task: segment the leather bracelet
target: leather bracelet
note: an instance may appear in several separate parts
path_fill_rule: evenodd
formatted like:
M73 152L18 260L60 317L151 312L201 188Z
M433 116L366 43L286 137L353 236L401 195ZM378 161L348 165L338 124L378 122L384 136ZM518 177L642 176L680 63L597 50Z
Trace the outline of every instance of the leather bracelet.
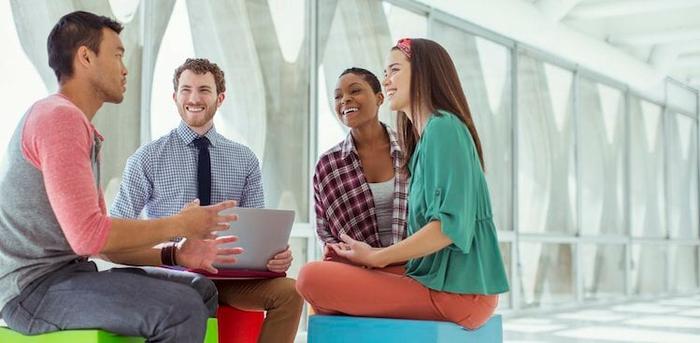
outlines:
M170 262L169 253L170 255L169 248L170 245L167 245L161 248L161 264L166 266L169 265Z
M172 261L173 265L175 266L179 265L177 263L176 252L177 254L177 248L178 242L173 242L172 247L172 255L171 253Z
M177 247L177 243L172 243L167 245L161 249L161 263L162 265L171 266L177 266L175 254Z

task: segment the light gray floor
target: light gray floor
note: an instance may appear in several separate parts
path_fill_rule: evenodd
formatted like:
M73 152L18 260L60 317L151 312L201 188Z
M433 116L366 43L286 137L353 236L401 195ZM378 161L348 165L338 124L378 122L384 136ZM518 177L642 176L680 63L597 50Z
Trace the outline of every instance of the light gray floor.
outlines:
M537 342L560 343L606 343L621 342L700 343L700 294L682 297L668 297L657 300L641 301L615 305L594 307L584 309L540 315L504 318L504 341L510 343L532 343Z

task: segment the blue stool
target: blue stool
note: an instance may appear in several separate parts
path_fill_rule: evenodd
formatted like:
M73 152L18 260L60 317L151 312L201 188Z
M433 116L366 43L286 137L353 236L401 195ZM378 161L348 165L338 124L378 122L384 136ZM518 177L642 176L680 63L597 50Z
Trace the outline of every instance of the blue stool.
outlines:
M500 315L495 315L485 324L477 330L467 330L453 323L447 322L361 317L314 315L310 317L308 331L308 343L324 343L389 342L412 343L440 342L451 343L461 342L468 343L502 343L502 320Z

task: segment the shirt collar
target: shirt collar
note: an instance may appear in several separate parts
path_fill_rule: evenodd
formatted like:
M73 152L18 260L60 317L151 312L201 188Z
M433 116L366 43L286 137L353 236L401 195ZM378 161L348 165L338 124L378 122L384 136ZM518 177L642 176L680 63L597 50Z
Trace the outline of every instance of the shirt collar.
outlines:
M346 138L342 144L341 149L341 154L343 158L347 158L350 153L355 153L357 156L357 152L354 144L354 140L351 133L349 131L346 137Z
M96 139L103 143L104 139L104 138L98 130L93 126L93 128Z
M384 123L380 122L389 136L390 144L390 153L392 157L401 157L401 151L397 135L394 130ZM353 138L351 133L349 132L341 147L342 157L347 158L350 153L354 153L358 156L356 149Z
M398 139L397 133L392 129L386 125L387 124L382 123L388 133L390 141L390 152L391 156L397 158L401 158L402 154L402 152Z
M176 130L178 135L186 145L190 145L199 135L195 132L182 120ZM219 135L213 125L212 128L204 135L209 141L211 146L217 146L218 142Z

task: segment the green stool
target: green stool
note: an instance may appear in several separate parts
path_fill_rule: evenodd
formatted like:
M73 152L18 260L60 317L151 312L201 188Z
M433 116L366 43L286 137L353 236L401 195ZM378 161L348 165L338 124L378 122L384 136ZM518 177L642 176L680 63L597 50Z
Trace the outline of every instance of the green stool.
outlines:
M6 327L0 327L0 342L25 343L126 343L143 343L145 338L120 336L103 330L67 330L32 336L26 336L16 332ZM207 323L207 329L204 343L218 343L218 321L214 318L210 318Z

